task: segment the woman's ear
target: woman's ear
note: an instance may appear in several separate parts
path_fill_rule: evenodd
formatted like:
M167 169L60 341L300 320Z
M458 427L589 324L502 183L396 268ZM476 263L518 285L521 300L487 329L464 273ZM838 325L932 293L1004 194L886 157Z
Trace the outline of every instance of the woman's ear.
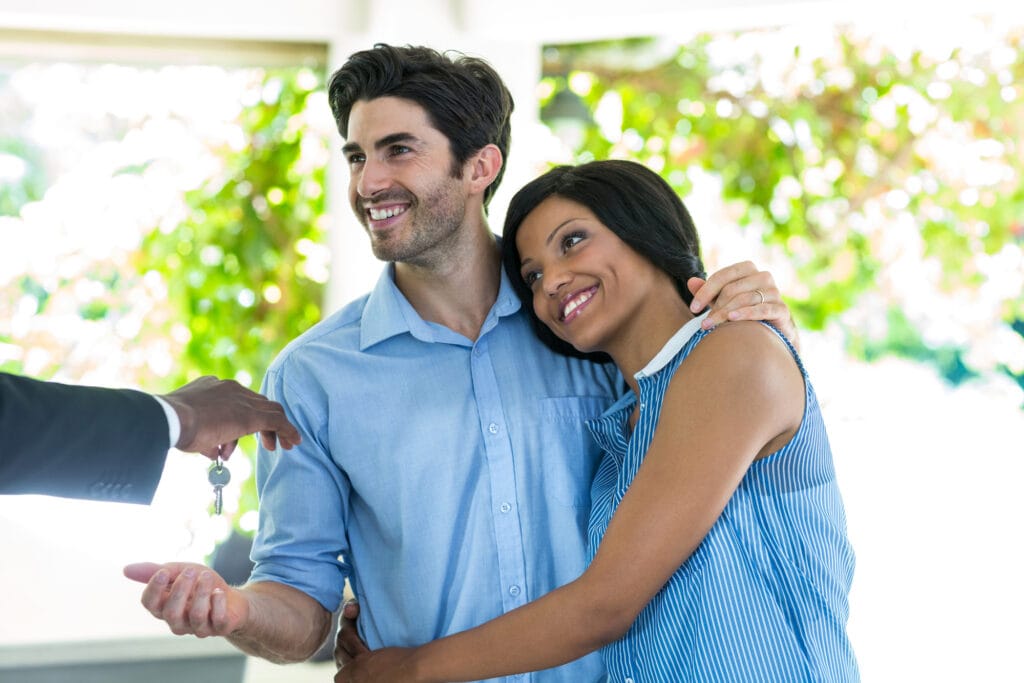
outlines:
M493 144L488 144L472 155L467 161L464 176L470 184L471 191L481 193L492 184L502 168L503 158L501 151Z

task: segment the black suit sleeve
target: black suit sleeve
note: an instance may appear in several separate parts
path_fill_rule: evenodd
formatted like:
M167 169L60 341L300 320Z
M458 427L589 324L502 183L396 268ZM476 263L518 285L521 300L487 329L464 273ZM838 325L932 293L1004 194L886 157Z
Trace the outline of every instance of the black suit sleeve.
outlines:
M162 408L152 396L138 391L67 385L0 373L0 494L41 494L97 500L142 503L150 503L160 478L168 449L168 423Z

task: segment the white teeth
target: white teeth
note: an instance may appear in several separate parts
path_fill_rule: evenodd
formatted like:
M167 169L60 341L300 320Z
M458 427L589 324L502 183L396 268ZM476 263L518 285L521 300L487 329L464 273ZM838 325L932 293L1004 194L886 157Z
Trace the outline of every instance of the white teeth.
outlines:
M407 207L403 206L396 206L383 209L378 209L370 208L369 213L372 220L382 220L404 213Z
M579 296L567 302L563 309L562 316L563 320L569 316L573 311L592 297L594 292L592 290L586 292Z

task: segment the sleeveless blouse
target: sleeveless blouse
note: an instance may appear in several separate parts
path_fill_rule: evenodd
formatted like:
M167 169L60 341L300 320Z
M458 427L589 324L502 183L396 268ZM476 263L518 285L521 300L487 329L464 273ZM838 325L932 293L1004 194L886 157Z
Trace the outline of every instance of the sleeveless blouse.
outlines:
M601 649L611 681L626 683L744 682L858 681L860 675L846 631L848 596L854 568L854 553L847 539L845 513L836 480L828 438L813 388L795 350L779 331L805 378L805 409L798 431L786 446L751 465L720 516L698 547L640 614L624 638ZM589 527L590 559L594 556L610 520L638 470L653 437L667 388L676 369L706 335L698 318L684 326L638 376L641 413L631 434L627 421L637 399L632 391L587 426L605 452L592 486L592 507Z

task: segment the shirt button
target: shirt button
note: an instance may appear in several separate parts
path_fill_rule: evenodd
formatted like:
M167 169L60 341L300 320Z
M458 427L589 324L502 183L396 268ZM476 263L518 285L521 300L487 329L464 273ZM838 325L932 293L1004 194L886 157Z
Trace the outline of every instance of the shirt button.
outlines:
M628 677L624 679L624 683L634 683L634 679L630 677Z
M497 434L499 430L499 426L495 423L491 422L488 427L488 431L492 434Z
M503 502L500 507L500 511L503 513L507 513L511 511L512 507L509 502Z
M518 585L514 585L509 588L509 593L514 596L518 596L520 594L521 590L519 586Z

